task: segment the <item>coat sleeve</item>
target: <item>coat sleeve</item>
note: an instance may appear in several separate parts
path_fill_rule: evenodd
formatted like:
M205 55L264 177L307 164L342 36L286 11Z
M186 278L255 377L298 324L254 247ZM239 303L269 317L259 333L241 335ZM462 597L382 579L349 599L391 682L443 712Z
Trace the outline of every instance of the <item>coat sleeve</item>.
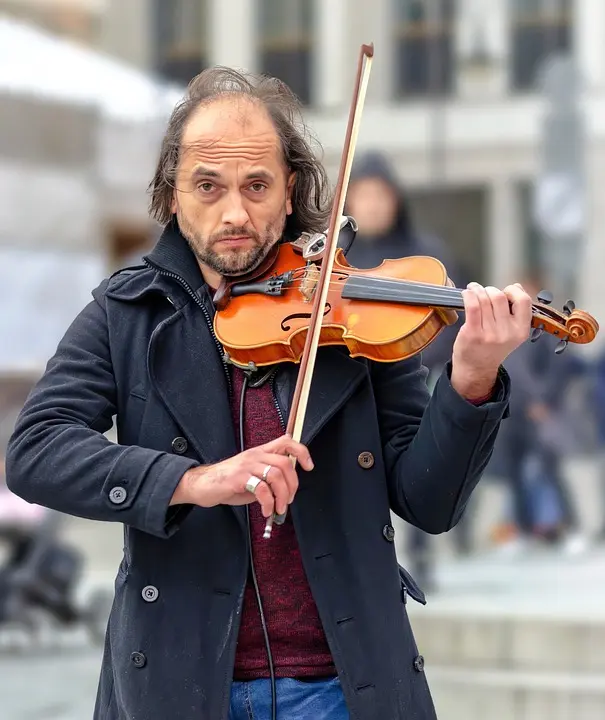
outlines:
M193 460L141 447L116 445L104 435L111 427L116 411L116 383L113 372L106 317L102 292L96 291L94 297L74 321L60 342L43 375L30 394L18 418L7 448L6 477L8 489L25 500L66 514L99 521L114 521L123 523L160 537L167 537L174 533L183 514L189 510L188 506L168 506L174 490L185 471L198 464Z
M505 368L500 368L492 401L476 406L468 402L455 391L450 382L451 360L446 365L430 397L426 382L427 371L418 356L399 363L373 365L372 374L382 438L391 508L400 517L428 533L437 534L448 531L456 525L491 456L501 420L508 415L510 380Z

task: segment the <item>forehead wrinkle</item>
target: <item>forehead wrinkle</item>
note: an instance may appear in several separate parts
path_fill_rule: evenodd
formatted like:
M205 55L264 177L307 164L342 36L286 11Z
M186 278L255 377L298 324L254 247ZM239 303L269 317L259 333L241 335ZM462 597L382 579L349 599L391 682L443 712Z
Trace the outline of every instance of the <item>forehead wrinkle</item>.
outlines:
M226 141L222 140L209 143L199 141L188 145L184 152L184 156L188 156L194 160L207 160L217 162L229 160L235 158L240 158L245 161L257 162L279 151L279 144L274 140L249 139L249 140ZM280 160L279 155L276 159Z

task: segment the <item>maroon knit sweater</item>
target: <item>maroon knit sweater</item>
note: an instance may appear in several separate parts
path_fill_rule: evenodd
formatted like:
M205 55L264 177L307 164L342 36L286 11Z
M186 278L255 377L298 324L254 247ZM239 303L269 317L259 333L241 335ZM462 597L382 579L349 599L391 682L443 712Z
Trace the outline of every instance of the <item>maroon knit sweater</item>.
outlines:
M249 505L254 564L266 621L276 677L303 677L336 675L336 670L303 566L290 512L283 526L274 525L270 539L262 539L266 521L257 502ZM234 680L248 680L270 676L269 668L260 616L251 576L249 576L245 591L234 669ZM258 388L247 387L244 410L245 449L266 443L282 435L283 429L275 405L271 386L268 382ZM244 373L235 367L232 374L233 382L232 412L239 448L239 406Z

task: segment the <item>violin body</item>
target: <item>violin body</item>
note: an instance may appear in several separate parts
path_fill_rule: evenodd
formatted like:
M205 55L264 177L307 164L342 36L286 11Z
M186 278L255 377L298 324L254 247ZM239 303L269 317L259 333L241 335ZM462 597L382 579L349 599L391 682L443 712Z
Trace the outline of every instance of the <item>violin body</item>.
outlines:
M368 280L371 287L374 278L415 281L446 287L452 284L442 263L435 258L419 256L385 261L378 267L360 270L349 265L342 250L336 252L319 338L319 346L345 345L352 357L361 356L380 362L391 362L404 359L421 351L432 342L445 327L456 322L458 315L454 309L410 305L399 302L345 297L345 289L355 278ZM301 254L291 243L280 245L278 255L269 273L256 279L256 285L260 290L267 279L282 277L294 273L289 283L284 285L279 296L253 292L236 295L237 283L233 288L234 295L215 316L214 327L216 335L234 364L245 367L252 363L258 367L286 361L299 363L304 350L319 271L318 266L311 262L305 265L301 261Z

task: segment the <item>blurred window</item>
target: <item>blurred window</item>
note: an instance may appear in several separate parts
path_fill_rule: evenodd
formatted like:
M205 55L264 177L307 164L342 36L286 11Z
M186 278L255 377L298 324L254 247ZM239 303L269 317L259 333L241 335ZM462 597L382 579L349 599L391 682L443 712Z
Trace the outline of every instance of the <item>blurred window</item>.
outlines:
M298 96L306 106L311 102L312 44L314 17L313 9L315 4L310 0L259 0L258 11L259 61L260 71L283 80Z
M396 95L400 98L431 95L448 95L453 89L455 64L454 59L454 23L457 1L453 0L391 0L395 3L396 63Z
M514 90L526 91L534 89L542 64L551 54L569 51L571 46L572 26L572 0L509 0L511 4L511 84Z
M155 51L155 71L167 81L186 85L207 66L207 42L208 4L207 0L154 0L153 9L153 32Z

